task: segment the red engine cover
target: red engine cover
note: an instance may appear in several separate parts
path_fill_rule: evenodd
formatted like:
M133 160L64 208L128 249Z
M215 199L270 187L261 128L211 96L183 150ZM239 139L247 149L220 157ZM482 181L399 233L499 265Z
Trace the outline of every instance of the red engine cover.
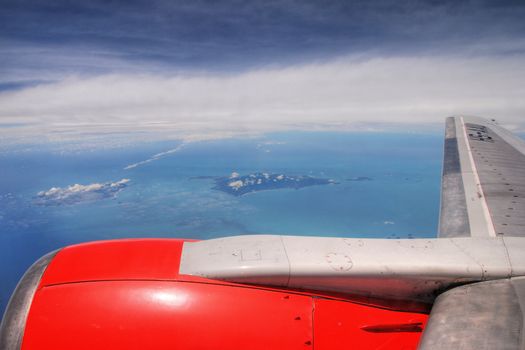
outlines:
M351 300L331 299L310 293L281 290L209 280L178 274L179 263L183 240L125 240L93 243L69 247L58 253L46 270L33 300L27 321L22 349L282 349L415 349L428 315L393 311L355 303Z

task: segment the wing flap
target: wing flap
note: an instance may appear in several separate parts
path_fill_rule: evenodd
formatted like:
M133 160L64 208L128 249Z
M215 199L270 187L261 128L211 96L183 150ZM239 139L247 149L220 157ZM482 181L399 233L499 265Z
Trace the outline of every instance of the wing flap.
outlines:
M489 237L499 235L525 237L525 142L494 123L480 118L468 117L449 117L447 121L447 126L442 184L441 211L439 233L439 237L457 237L466 236Z
M419 350L439 350L443 349L480 350L498 349L503 350L516 350L525 349L524 337L525 277L475 283L455 288L440 295L433 306L428 323L419 345Z

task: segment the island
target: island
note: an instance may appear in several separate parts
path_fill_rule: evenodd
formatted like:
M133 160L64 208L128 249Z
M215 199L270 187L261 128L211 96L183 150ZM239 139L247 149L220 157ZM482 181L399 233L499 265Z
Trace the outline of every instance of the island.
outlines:
M95 183L87 185L83 185L77 184L62 188L60 187L53 187L46 191L40 191L34 199L34 203L38 205L51 206L66 205L77 204L77 203L94 201L107 198L114 198L123 189L127 187L130 180L128 179L123 179L119 181L103 183Z
M331 179L317 178L309 176L291 176L282 174L260 173L254 173L242 176L234 171L230 176L224 177L219 177L215 178L215 185L213 189L222 191L235 196L241 196L245 194L261 191L289 188L298 189L305 187L317 185L324 185L337 184L334 180Z
M364 181L372 181L373 179L369 177L363 176L357 176L359 177L355 177L347 179L347 181L353 181L357 182Z

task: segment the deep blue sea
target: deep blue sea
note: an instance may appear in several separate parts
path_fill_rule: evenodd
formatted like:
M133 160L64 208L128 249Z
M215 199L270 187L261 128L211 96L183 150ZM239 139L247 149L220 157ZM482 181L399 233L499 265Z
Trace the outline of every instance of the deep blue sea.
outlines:
M17 281L34 260L47 252L66 245L87 241L128 237L181 237L203 239L228 235L259 234L313 235L350 237L435 237L438 222L443 136L441 132L423 134L307 132L270 133L261 137L194 142L181 145L180 141L144 142L116 148L91 147L85 150L57 150L57 145L19 146L5 149L0 155L0 261L1 271L0 308L2 312ZM335 180L339 184L257 192L238 197L213 189L214 180L194 177L227 176L233 172L243 175L259 172L292 175L304 175ZM114 183L123 179L130 179L116 195L103 196L76 203L60 202L61 197L49 203L38 201L38 193L48 191L54 187L64 189L76 184L84 186ZM170 150L176 150L129 169L124 168ZM371 178L365 181L348 181L359 177Z

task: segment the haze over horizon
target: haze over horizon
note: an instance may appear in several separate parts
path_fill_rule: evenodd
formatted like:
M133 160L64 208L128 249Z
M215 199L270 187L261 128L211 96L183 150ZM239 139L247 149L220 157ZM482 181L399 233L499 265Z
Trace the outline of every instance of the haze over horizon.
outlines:
M98 133L145 132L170 134L172 138L192 140L286 130L405 130L407 125L442 125L445 116L463 114L493 117L515 131L525 131L525 21L525 4L518 1L443 1L334 1L323 3L316 1L197 1L189 3L178 1L35 1L1 0L3 10L0 14L0 132L4 141L67 140Z

